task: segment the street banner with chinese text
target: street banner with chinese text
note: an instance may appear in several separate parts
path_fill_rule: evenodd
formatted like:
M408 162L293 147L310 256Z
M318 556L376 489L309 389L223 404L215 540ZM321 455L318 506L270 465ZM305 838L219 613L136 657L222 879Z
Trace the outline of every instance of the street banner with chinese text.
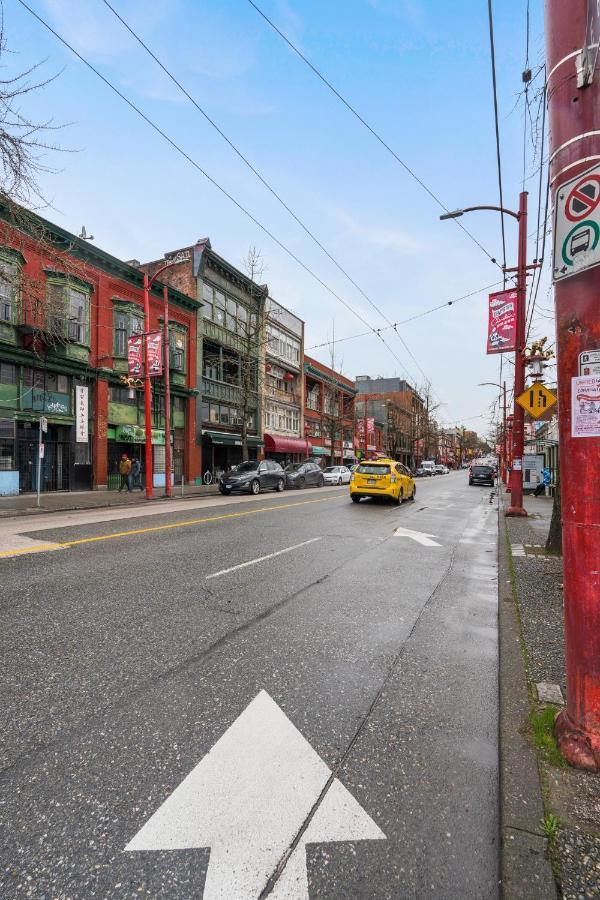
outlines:
M88 443L88 429L89 416L88 407L88 387L84 385L76 385L75 390L76 418L76 423L75 427L77 443Z
M143 374L143 339L142 335L135 335L128 338L128 374L132 377L141 377Z
M150 376L161 376L163 371L162 348L162 332L155 332L147 334L147 356L148 372Z
M516 290L507 290L489 294L489 306L487 354L508 352L516 350L517 318L517 303L518 295Z

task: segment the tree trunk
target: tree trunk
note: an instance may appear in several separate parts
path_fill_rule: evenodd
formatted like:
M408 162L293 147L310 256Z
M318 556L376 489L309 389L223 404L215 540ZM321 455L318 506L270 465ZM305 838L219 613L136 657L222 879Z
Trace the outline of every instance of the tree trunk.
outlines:
M242 458L242 462L247 462L249 458L248 447L247 422L247 414L245 408L243 411L243 417L241 429Z
M550 527L545 547L547 552L559 555L562 555L562 534L561 509L560 476L558 476L556 483L553 501L553 506Z

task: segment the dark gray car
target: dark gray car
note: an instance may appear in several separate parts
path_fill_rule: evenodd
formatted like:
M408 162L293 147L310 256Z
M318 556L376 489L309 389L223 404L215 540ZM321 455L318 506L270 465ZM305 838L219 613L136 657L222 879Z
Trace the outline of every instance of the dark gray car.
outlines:
M324 483L324 477L321 469L316 463L311 462L289 464L285 469L286 485L289 488L302 488L310 485L322 487Z
M249 461L237 465L220 477L218 486L221 493L226 496L235 491L247 491L253 494L257 494L264 490L275 490L279 492L283 491L285 486L285 475L283 469L277 462L269 460Z

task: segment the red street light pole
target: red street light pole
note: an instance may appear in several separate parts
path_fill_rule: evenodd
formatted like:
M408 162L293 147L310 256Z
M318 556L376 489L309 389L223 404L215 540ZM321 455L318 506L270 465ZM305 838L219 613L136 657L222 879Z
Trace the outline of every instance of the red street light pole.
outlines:
M487 205L470 207L453 211L440 216L442 220L461 217L466 212L485 210L492 210L509 215L516 219L519 227L518 238L518 260L516 268L504 268L505 272L517 272L517 336L515 352L515 371L513 425L513 464L511 474L511 502L505 516L528 516L523 506L523 473L522 468L524 448L524 410L517 402L517 397L523 393L525 386L525 360L523 354L525 343L526 317L526 285L527 269L539 267L539 263L528 266L526 261L527 245L527 192L520 192L518 213L499 206Z
M590 267L554 282L555 300L561 484L563 571L567 705L555 722L561 752L574 766L600 771L600 497L597 474L600 470L600 436L572 436L571 410L573 378L579 375L579 353L600 349L600 268ZM594 182L600 157L600 133L599 128L600 86L596 44L600 22L598 4L576 0L568 4L558 0L546 0L547 95L550 124L550 184L554 209L565 209L565 184L595 166ZM562 266L560 245L553 266ZM583 218L595 220L584 208ZM591 202L599 199L592 191Z
M152 402L151 383L148 361L148 335L150 331L150 291L154 282L163 271L182 260L175 258L161 266L150 278L145 271L143 277L145 334L144 339L144 365L145 373L144 382L145 404L145 473L146 489L145 494L147 499L153 499L152 425L151 406ZM163 363L165 391L165 492L166 496L172 496L171 479L170 414L170 368L168 334L168 288L165 284L163 288L164 317L163 330Z
M503 418L502 441L501 468L500 476L504 484L506 484L507 460L507 424L506 420L507 416L506 411L506 382L504 381L502 385L495 383L487 382L478 384L478 386L491 386L498 387L502 393L503 401Z

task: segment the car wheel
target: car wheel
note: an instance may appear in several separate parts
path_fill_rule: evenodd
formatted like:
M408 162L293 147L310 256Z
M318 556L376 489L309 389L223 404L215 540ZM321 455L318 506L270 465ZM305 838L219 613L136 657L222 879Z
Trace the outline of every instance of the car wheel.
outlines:
M351 496L351 500L355 503L359 503L361 498L360 496L356 494L352 494Z
M321 488L324 486L324 478L325 477L321 476L317 484L318 487Z
M280 478L277 482L276 489L277 492L283 492L284 488L284 483L283 479Z
M298 480L298 489L302 489L304 487L305 483L305 479L306 478L302 477Z
M251 483L251 493L255 495L259 494L260 492L260 483L258 479L254 479Z
M417 485L413 486L413 490L411 495L410 498L411 501L414 501L416 496L416 486Z
M394 503L395 501L396 505L400 505L403 501L403 491L401 488L400 490L397 498L394 498Z
M219 487L219 490L222 495L227 496L232 492L222 487Z
M342 484L342 480L341 475L338 479L337 484L339 486L343 485Z

